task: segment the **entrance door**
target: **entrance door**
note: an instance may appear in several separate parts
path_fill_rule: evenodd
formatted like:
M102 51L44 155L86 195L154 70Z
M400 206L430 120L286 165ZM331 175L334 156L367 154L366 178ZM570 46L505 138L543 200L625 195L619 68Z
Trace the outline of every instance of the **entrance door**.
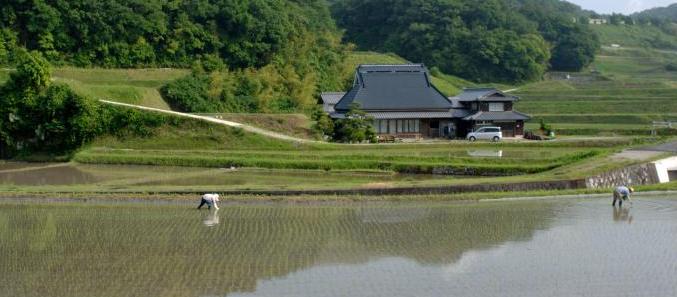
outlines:
M431 137L436 138L440 137L440 124L439 120L431 120L430 123L430 131Z

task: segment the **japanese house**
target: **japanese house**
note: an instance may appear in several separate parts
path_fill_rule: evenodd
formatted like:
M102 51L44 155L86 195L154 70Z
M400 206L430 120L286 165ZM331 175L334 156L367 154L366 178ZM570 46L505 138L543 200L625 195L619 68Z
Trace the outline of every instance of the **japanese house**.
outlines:
M343 119L354 102L370 116L374 119L374 128L379 135L390 135L400 138L446 138L463 137L472 130L480 126L495 125L503 128L504 137L522 136L524 132L524 121L529 120L529 116L513 110L513 104L519 99L492 88L466 89L458 96L449 98L440 92L432 83L430 74L423 64L409 64L405 65L362 65L357 68L352 89L345 93L334 92L322 94L323 108L334 119Z

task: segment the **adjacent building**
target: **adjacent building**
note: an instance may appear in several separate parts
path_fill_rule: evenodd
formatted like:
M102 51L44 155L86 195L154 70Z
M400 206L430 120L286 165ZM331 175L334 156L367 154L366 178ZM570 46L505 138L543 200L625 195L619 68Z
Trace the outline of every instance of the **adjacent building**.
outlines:
M594 25L603 25L608 24L608 20L604 18L590 18L589 20L589 24Z
M518 97L509 95L494 88L475 88L473 89L465 89L459 96L449 98L451 101L470 111L471 114L463 118L460 124L464 126L463 132L467 134L468 130L473 129L479 126L500 126L504 137L516 137L524 135L524 123L532 118L526 114L513 110L514 103L518 101Z
M514 103L519 99L492 88L466 89L459 96L448 98L432 84L431 77L425 66L421 64L408 64L406 65L362 65L357 68L352 89L345 93L334 92L322 94L323 108L334 119L344 118L351 106L355 103L374 119L374 129L380 135L390 135L400 138L445 138L464 137L469 132L479 126L494 125L502 127L505 137L521 136L524 132L524 122L531 117L513 110Z

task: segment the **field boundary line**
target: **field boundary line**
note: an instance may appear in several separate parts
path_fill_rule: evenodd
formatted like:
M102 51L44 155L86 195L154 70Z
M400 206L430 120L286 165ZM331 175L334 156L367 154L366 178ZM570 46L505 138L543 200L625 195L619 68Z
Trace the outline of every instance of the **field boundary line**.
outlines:
M106 104L122 106L131 108L162 113L182 117L195 119L226 126L235 128L239 128L249 132L265 136L271 138L287 141L302 143L319 143L318 141L303 139L259 128L236 122L219 119L211 117L173 111L137 105L118 102L101 99L98 100Z
M52 164L44 166L29 167L23 168L0 170L0 173L9 173L24 172L33 171L37 170L54 168L65 167L71 165L71 163L60 163L58 164Z

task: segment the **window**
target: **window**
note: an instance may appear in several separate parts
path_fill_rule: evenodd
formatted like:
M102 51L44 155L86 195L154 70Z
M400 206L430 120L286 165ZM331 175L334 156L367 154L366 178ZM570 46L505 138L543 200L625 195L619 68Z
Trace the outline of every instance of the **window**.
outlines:
M405 121L401 120L397 120L397 133L400 133L405 132L403 128L403 122Z
M381 134L387 134L388 132L388 121L386 120L379 120L379 128L378 133Z
M418 133L419 131L419 121L417 120L406 120L405 123L405 131L409 132L410 133Z
M489 111L492 112L497 112L504 111L504 103L499 102L497 103L489 103Z

